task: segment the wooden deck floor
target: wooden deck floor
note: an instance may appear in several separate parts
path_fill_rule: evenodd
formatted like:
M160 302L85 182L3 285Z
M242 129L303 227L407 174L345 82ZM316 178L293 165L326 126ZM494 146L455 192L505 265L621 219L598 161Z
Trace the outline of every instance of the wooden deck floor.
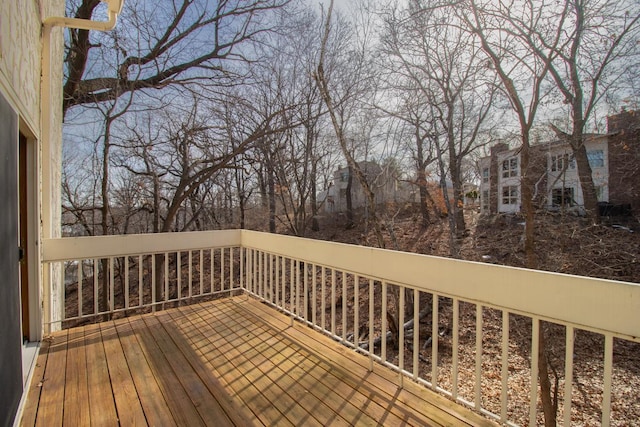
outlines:
M23 415L22 425L60 426L117 425L187 426L264 425L268 426L331 425L496 425L408 380L401 389L397 385L397 374L379 365L370 373L367 358L304 326L290 327L290 319L251 298L241 296L62 331L42 346Z

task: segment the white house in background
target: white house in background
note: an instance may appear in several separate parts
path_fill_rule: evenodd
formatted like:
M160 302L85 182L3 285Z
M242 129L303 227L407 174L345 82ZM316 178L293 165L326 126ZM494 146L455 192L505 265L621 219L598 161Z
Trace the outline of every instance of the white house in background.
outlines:
M640 158L640 114L636 111L624 112L608 117L608 133L588 135L585 140L587 155L592 171L592 178L596 188L598 201L603 203L619 205L637 209L640 204L640 169L637 165ZM584 199L576 165L571 148L568 143L558 140L552 142L531 147L531 159L528 173L535 179L534 201L538 206L553 210L563 207L577 207L584 206ZM511 213L521 211L521 193L520 178L522 174L520 148L512 149L502 143L492 147L490 155L480 159L478 164L481 174L480 194L481 204L481 212L489 214L496 213Z
M375 162L369 161L363 161L358 163L366 178L366 179L375 195L375 199L378 204L394 201L404 200L408 195L398 178L388 168L384 168ZM328 213L337 213L346 211L346 197L350 171L348 167L340 167L333 173L333 180L325 194L321 194L318 198L320 202L324 201L324 210ZM362 186L354 174L352 178L351 189L352 204L353 210L367 206L367 200Z
M584 200L575 162L569 145L561 141L555 141L551 143L532 147L530 171L534 179L534 201L538 206L553 210L561 207L584 206ZM482 213L515 213L521 210L521 156L519 148L509 150L503 143L492 147L492 154L479 160L481 175L480 196ZM592 136L585 142L599 201L608 201L608 156L607 135Z
M480 159L479 164L481 172L480 197L481 212L486 213L513 213L520 211L521 201L520 181L521 171L521 159L519 149L508 149L507 144L499 144L491 148L491 155Z
M582 189L580 184L575 160L569 146L565 142L549 145L547 156L547 208L558 208L564 206L584 206L584 199ZM592 171L592 178L596 188L598 201L605 202L609 200L608 187L609 168L608 155L608 135L598 135L589 138L585 143L587 150L587 154Z

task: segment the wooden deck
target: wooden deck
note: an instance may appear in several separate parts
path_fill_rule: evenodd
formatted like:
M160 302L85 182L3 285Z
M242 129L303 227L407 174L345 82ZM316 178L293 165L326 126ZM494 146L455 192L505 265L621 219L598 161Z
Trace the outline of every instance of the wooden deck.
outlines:
M482 417L408 380L401 389L397 385L397 374L379 365L369 372L369 359L300 324L291 327L289 318L249 297L241 296L62 331L43 344L24 410L22 425L60 426L116 425L187 426L264 425L268 426L319 425L412 425L420 426L457 425L495 425Z

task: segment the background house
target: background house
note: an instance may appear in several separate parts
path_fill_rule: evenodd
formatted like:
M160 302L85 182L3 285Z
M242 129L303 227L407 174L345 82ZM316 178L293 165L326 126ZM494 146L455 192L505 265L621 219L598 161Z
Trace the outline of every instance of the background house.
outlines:
M640 115L637 111L625 112L608 117L608 133L588 135L585 140L587 154L592 171L592 178L597 191L598 200L603 206L622 205L637 209L640 204L640 168L638 164L640 157ZM579 208L584 205L584 198L571 148L567 142L560 140L531 147L531 161L529 173L535 178L534 203L539 207L553 210L563 208ZM520 179L522 175L520 153L520 148L512 149L502 143L491 147L491 154L478 160L481 174L480 194L481 202L481 212L486 214L519 212L521 204L521 192Z
M618 114L608 117L608 142L607 146L608 172L608 201L612 204L617 205L630 204L632 209L637 210L640 206L640 110L624 111Z
M375 162L367 161L363 161L358 163L375 195L375 199L378 204L394 201L403 200L403 196L408 195L399 181L394 170L388 167L383 167ZM333 174L333 180L329 187L327 193L320 196L321 201L325 196L324 210L329 213L337 213L346 211L346 197L350 171L348 167L339 167ZM354 174L352 178L351 189L352 205L353 209L361 208L366 206L367 200L362 186Z

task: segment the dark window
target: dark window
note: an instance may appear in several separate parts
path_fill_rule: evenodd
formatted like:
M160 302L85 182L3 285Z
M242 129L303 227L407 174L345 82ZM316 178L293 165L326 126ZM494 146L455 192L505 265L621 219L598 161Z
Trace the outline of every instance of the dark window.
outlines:
M574 204L574 188L556 188L552 190L552 206L570 206Z
M518 203L518 186L504 186L502 192L502 205L514 205Z
M514 177L518 176L518 161L517 157L513 157L503 161L502 166L502 177L505 178Z

